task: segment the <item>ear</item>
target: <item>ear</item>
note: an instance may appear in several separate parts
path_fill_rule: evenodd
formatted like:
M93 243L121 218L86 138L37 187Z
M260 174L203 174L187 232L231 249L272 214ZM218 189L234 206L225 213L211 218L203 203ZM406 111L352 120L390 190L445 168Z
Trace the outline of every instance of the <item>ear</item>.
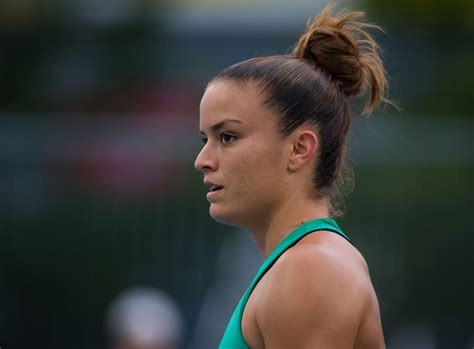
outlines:
M314 155L318 149L319 145L318 139L315 132L311 130L305 129L306 130L296 131L292 138L291 151L288 161L288 170L294 172L299 170L313 159Z

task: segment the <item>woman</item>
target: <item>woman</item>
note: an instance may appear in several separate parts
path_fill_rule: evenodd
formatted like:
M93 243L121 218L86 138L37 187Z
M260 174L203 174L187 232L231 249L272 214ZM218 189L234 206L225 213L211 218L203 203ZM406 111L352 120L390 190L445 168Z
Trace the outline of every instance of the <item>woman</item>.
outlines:
M210 82L201 101L200 114L200 127L204 145L195 162L196 169L203 172L211 216L217 221L247 229L251 234L265 260L234 312L220 345L220 349L241 348L301 349L308 348L385 348L377 300L364 259L332 218L340 213L334 203L339 190L345 161L347 137L351 122L350 97L371 91L364 112L369 115L384 98L386 79L377 44L365 30L376 26L362 21L363 12L346 12L330 15L331 7L326 5L319 17L314 19L290 55L253 58L225 69Z

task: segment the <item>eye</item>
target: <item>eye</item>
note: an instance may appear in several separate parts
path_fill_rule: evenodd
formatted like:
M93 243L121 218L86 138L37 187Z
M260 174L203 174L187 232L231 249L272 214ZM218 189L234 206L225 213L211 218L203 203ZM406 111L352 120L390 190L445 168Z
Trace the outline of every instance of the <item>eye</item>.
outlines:
M226 144L230 143L236 139L236 136L230 135L232 134L222 133L220 137L221 139L222 144Z
M202 136L201 139L202 143L205 144L207 143L207 137Z

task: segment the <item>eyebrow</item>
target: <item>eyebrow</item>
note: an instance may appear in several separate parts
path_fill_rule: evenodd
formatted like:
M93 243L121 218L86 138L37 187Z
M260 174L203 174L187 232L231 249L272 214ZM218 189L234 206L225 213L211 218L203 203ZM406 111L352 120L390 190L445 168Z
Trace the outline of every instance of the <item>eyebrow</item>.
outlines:
M227 119L217 123L210 127L211 131L215 133L219 131L222 127L229 123L238 123L242 124L242 122L241 120L233 119ZM200 133L203 134L205 133L201 130Z

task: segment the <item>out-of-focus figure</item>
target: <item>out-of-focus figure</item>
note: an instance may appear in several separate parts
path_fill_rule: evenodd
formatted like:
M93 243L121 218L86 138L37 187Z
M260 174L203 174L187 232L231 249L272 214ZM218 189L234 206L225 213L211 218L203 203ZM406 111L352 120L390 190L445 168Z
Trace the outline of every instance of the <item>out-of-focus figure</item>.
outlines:
M183 322L181 313L174 301L167 295L163 292L157 289L149 287L134 287L124 291L113 301L108 311L106 318L106 325L113 349L176 349L180 347L183 337Z

